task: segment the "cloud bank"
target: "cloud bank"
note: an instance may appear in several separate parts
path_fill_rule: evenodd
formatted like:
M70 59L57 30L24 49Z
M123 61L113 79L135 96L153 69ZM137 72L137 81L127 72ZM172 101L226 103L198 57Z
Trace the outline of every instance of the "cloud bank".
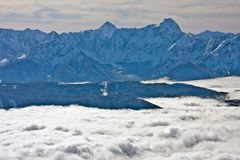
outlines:
M164 107L164 109L158 110L142 110L138 111L128 110L103 110L78 106L63 107L57 106L31 107L20 109L0 110L0 160L81 160L160 160L240 160L240 108L226 107L226 104L210 99L204 99L189 97L182 97L180 98L162 98L148 99L153 103ZM232 93L229 97L239 95L239 78L235 77L229 77L212 80L204 80L188 82L186 83L193 83L200 86L217 88L223 91L228 91Z
M67 1L63 0L53 1L43 0L39 1L31 0L24 0L20 1L14 0L0 2L0 17L1 23L0 27L7 28L23 29L26 28L35 28L47 31L55 30L60 32L77 31L99 27L104 22L108 20L120 27L138 27L153 23L160 23L161 20L167 17L170 17L176 20L182 27L184 31L196 33L208 29L229 32L240 32L239 27L240 29L240 1L236 0L231 0L227 1L221 0L217 1L211 0L207 1L203 0L184 0L180 1L176 0L167 1L159 0L119 0L115 1L109 0L75 0Z
M21 109L15 109L8 111L0 110L0 160L22 160L40 159L43 160L99 160L110 160L114 159L119 160L142 160L146 159L153 160L221 160L225 159L232 160L239 160L240 153L239 149L240 139L240 128L239 124L240 120L240 113L238 108L221 108L206 106L209 103L202 103L202 107L178 107L160 110L144 110L140 111L122 110L105 110L85 108L78 106L73 106L65 108L56 106L38 107L32 107ZM192 100L189 98L184 100L187 101ZM169 103L174 100L169 99Z

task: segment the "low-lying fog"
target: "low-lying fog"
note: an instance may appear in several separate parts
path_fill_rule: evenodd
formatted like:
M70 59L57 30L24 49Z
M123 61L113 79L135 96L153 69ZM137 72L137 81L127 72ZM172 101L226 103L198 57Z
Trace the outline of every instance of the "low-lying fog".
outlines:
M224 104L215 100L190 97L183 97L181 98L156 98L147 100L165 108L157 110L142 110L138 111L128 110L104 110L79 106L61 107L62 106L31 107L20 109L0 110L0 160L81 160L85 159L90 160L127 160L131 159L136 160L240 160L240 108L232 107L228 107ZM222 79L183 82L218 90L230 92L230 98L240 98L240 78L234 77L220 78Z

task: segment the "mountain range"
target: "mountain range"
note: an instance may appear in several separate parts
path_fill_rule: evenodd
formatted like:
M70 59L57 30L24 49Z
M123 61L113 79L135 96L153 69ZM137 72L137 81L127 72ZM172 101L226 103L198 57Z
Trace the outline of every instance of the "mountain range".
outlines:
M166 76L172 79L179 80L192 80L234 75L240 75L240 34L227 33L207 31L197 34L185 33L173 19L169 18L164 20L158 25L153 24L140 28L118 28L113 24L109 22L104 23L100 28L93 30L89 30L73 33L60 33L54 32L46 33L39 30L35 30L27 29L22 31L18 31L10 29L0 29L0 82L17 83L42 82L57 82L55 81L68 82L86 81L90 82L111 81L135 81L160 78Z

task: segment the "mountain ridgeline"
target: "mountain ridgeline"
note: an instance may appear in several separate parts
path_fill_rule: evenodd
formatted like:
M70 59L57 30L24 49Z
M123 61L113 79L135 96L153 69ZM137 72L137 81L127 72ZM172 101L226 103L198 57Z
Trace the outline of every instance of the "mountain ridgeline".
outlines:
M186 80L201 79L232 75L240 75L240 34L225 33L206 31L199 34L192 34L182 32L178 24L172 19L166 19L158 25L151 25L141 28L118 28L110 22L104 23L99 29L91 30L75 33L65 33L59 34L55 32L47 33L37 30L33 30L27 29L23 31L18 31L7 29L0 29L0 78L1 82L13 83L52 82L61 81L65 82L86 81L92 82L109 81L135 81L153 79L166 76L176 80Z
M3 109L20 108L34 105L38 106L51 105L61 105L66 106L70 105L75 104L81 105L87 107L95 107L103 109L132 109L136 110L145 109L157 109L162 108L149 102L143 98L172 97L176 97L191 96L203 98L208 98L220 100L224 100L227 93L223 92L219 92L212 90L208 89L180 83L176 84L144 84L140 82L128 81L130 82L106 82L78 84L61 82L57 83L2 83L0 86L0 108Z

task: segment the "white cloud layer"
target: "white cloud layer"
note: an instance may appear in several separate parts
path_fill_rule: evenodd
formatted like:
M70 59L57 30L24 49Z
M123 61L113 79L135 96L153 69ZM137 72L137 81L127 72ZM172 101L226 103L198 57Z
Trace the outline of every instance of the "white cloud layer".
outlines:
M72 106L68 108L52 106L46 107L32 107L19 110L15 109L8 111L0 110L0 160L15 160L19 159L30 160L34 159L38 160L81 160L85 159L92 160L126 160L130 159L137 160L160 160L158 159L167 160L220 160L224 159L233 160L239 160L240 152L240 115L240 110L236 108L197 107L175 108L159 110L148 110L136 111L124 110L114 111L84 108L77 106Z
M56 106L36 107L31 107L22 109L0 110L0 160L85 160L159 160L240 160L240 108L226 107L226 105L215 100L186 97L180 98L164 98L148 99L148 100L165 108L158 110L143 110L139 111L125 110L104 110L89 108L85 108L80 106L60 107ZM212 80L190 81L186 83L194 83L195 85L213 88L223 91L229 91L233 97L239 93L239 77L228 77Z
M155 83L166 83L170 84L177 83L183 83L206 88L214 90L221 92L225 92L229 93L228 96L231 99L240 99L240 77L238 76L230 76L228 77L218 78L202 80L186 81L180 81L182 82L177 81L173 81L168 79L169 78L164 78L152 80L144 81L142 83L150 84Z
M206 1L204 0L172 0L168 1L160 0L115 0L117 1L109 0L73 0L69 1L61 0L56 1L42 0L41 1L25 0L20 1L16 0L0 1L0 17L1 23L0 27L21 29L26 28L38 28L46 31L55 30L62 32L65 31L78 31L86 29L99 27L105 21L110 20L118 26L121 27L142 26L153 23L159 23L163 18L170 17L175 19L182 27L185 32L199 32L207 29L214 30L218 30L228 32L240 32L240 9L239 11L240 3L238 0L217 0L219 1L211 0Z

